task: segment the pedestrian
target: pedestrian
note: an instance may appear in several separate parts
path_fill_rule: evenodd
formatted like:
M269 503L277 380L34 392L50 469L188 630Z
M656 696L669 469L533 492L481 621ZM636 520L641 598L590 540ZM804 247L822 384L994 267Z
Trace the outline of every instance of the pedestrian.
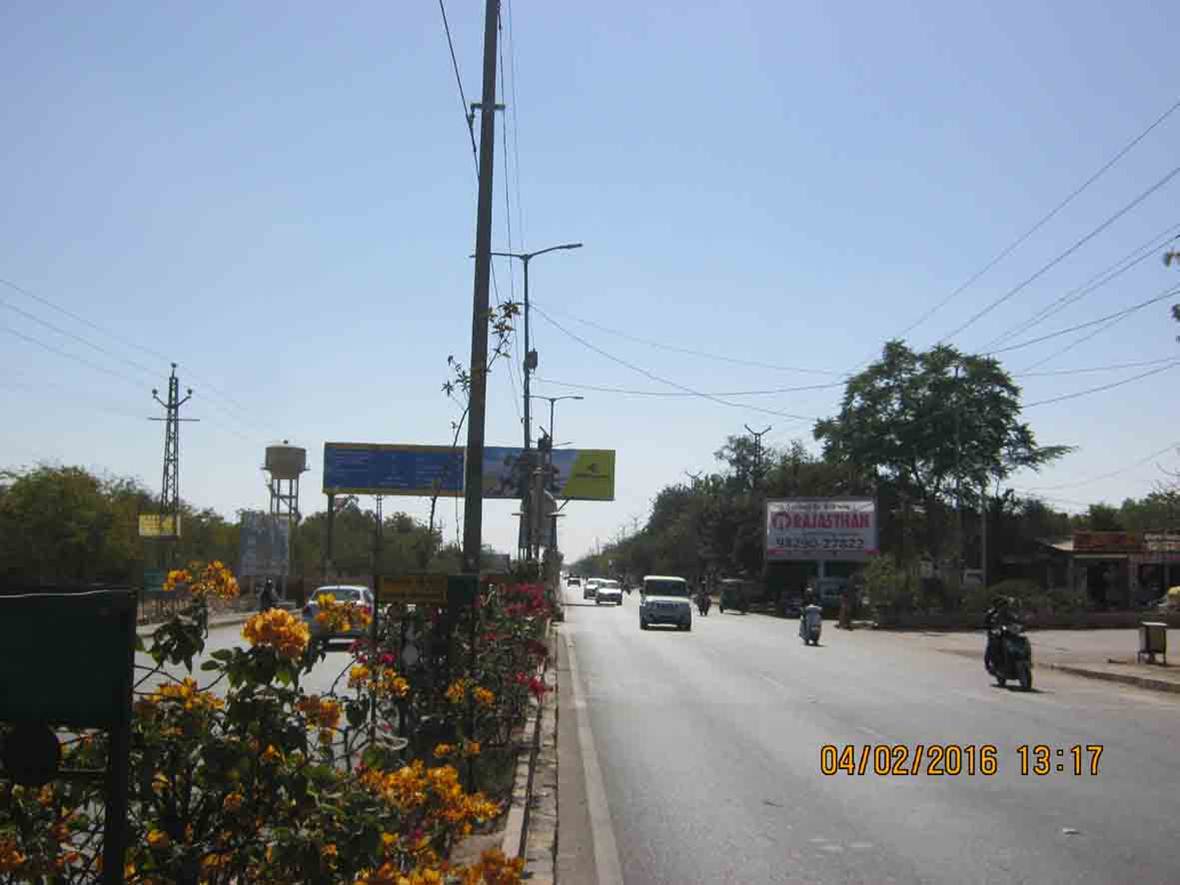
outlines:
M273 579L267 578L260 596L260 611L264 612L269 610L277 605L277 595L274 589Z
M841 596L840 610L839 615L839 627L843 630L851 630L851 605L850 601L851 587L846 586Z

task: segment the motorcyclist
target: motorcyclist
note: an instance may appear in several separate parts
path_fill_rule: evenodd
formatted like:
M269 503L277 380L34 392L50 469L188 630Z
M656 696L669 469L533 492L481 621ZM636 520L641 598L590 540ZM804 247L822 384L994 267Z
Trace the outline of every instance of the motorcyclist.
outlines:
M1000 644L1000 632L1001 628L1019 621L1013 606L1013 601L1008 597L998 596L993 599L992 605L987 611L984 618L985 626L988 632L987 646L985 652L985 665L989 672L992 670L992 664L1002 652L1002 648Z
M273 579L267 578L259 600L260 611L264 612L276 606L278 599L274 587Z

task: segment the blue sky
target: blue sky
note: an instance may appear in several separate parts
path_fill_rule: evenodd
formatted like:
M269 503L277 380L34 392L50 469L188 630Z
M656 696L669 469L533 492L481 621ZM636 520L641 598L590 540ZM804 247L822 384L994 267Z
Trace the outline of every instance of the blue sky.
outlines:
M440 392L449 353L468 361L475 210L475 166L436 3L107 4L99 15L75 5L13 0L0 8L0 99L5 110L0 276L90 322L90 326L0 284L0 326L87 360L87 365L0 330L0 465L46 458L160 482L162 435L149 389L164 382L169 356L195 391L182 437L182 495L223 512L264 505L263 447L286 437L310 450L302 509L316 511L324 440L446 444L456 409ZM586 248L537 258L530 277L537 307L600 350L698 392L822 384L866 360L1011 244L1180 98L1180 66L1168 4L600 3L592 7L518 0L503 7L508 112L497 119L495 248L535 249L573 240ZM660 487L708 466L726 434L773 425L768 441L810 440L808 423L692 397L638 397L553 383L678 392L592 350L535 314L539 394L584 393L585 401L558 404L558 443L618 449L616 502L570 504L562 528L565 551L575 556L643 517ZM1065 509L1147 493L1178 457L1143 458L1177 440L1174 368L1106 391L1027 409L1040 441L1080 447L1044 475L1018 478ZM1030 238L907 336L919 348L937 341L1083 238L1180 164L1180 111L1175 112ZM1180 175L951 341L975 351L1180 221ZM1180 354L1165 299L1037 367L1040 372L1161 361ZM1151 257L1008 344L1098 318L1180 285L1154 252ZM450 0L447 7L467 100L478 98L483 4ZM487 431L488 444L520 444L519 374L501 363L492 373ZM1127 379L1166 363L1089 373L1019 376L1029 403ZM832 415L840 388L725 399L798 416ZM507 551L516 541L511 501L485 505L485 539ZM1002 354L1016 374L1080 337L1080 332ZM606 329L653 342L812 373L738 364L657 348ZM504 263L496 268L501 298L521 291ZM404 498L386 506L424 514L426 502Z

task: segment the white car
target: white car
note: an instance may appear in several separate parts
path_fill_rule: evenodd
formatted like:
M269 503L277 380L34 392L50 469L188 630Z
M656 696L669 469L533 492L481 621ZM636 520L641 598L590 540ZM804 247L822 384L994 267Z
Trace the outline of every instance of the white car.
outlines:
M597 582L595 600L597 605L608 602L621 606L623 599L623 591L619 581L605 579Z
M673 624L680 630L691 631L692 621L689 585L684 578L673 576L650 575L644 577L640 593L639 619L641 630L647 630L652 624Z
M586 580L583 585L583 599L588 600L596 598L597 587L601 580L592 578Z
M364 585L327 585L317 588L302 611L303 619L308 626L312 639L322 642L345 639L357 639L368 635L370 631L358 625L353 625L349 631L329 633L326 629L315 620L319 607L317 600L321 594L331 594L337 602L349 602L357 605L371 616L374 608L374 600L372 590Z

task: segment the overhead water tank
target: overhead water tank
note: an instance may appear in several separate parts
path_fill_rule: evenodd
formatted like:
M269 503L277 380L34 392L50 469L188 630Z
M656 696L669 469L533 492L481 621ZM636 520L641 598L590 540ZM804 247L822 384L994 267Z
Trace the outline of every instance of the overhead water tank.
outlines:
M273 445L266 448L264 469L275 479L288 480L298 479L302 472L307 472L307 453L305 448L288 445L286 441L281 445Z

